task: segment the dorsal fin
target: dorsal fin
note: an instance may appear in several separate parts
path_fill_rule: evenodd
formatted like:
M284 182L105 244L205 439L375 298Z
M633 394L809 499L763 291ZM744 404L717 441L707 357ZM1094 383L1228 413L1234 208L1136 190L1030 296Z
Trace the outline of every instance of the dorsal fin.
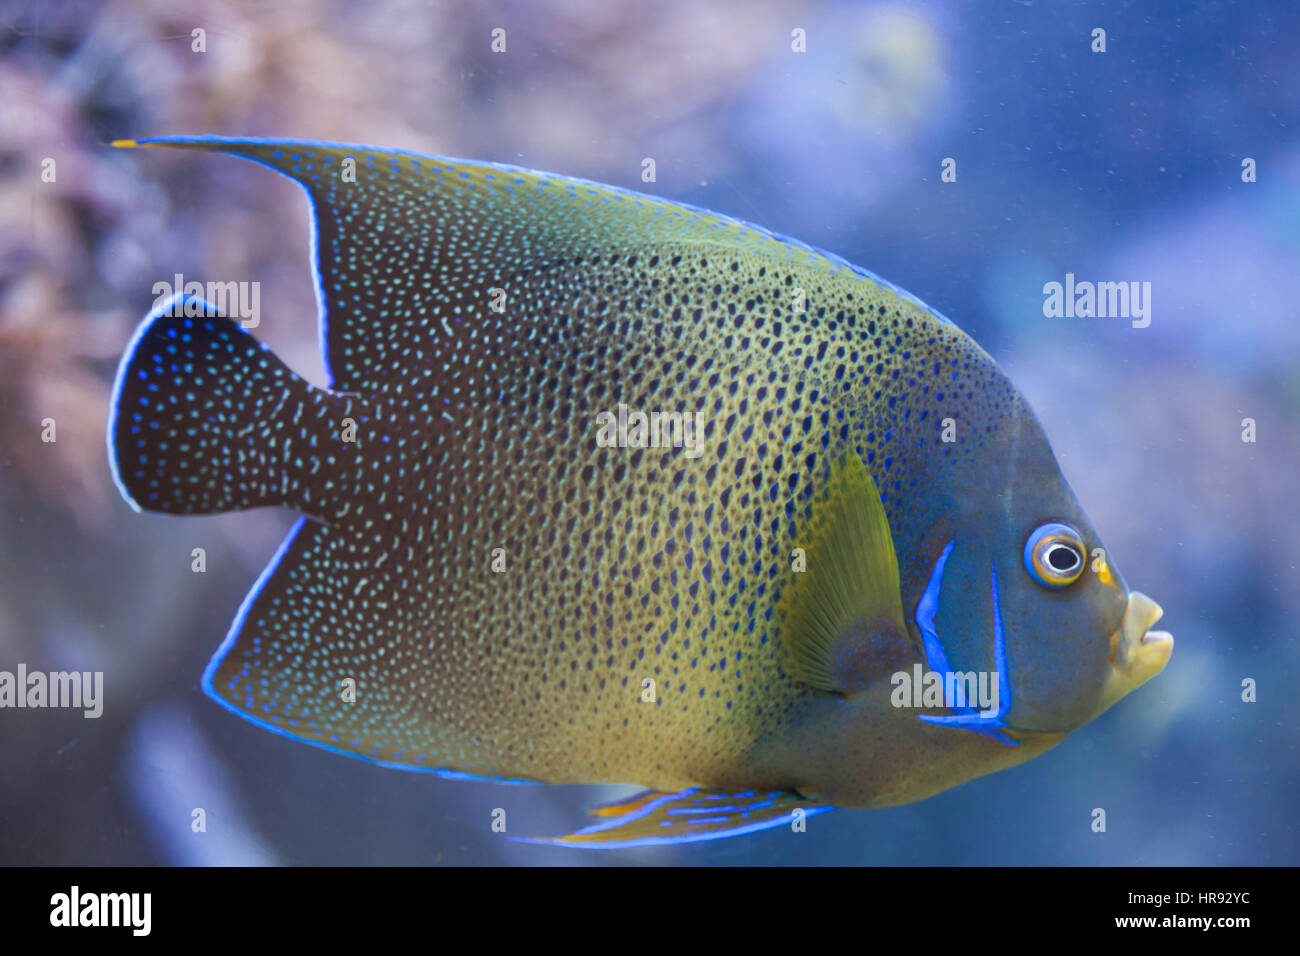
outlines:
M709 246L722 255L768 256L830 272L845 271L928 309L904 291L841 258L759 227L718 213L598 183L505 165L336 143L201 136L114 141L119 147L161 146L228 153L257 161L298 182L307 192L313 209L314 266L326 370L333 390L367 392L427 374L431 359L440 359L444 376L488 374L513 351L546 348L561 330L539 328L544 317L512 309L522 285L551 281L576 259L615 258L643 273L669 245ZM596 308L599 294L583 305L581 289L573 289L579 308ZM493 289L506 293L495 316Z
M806 571L793 571L781 599L781 636L787 668L795 678L818 689L843 694L852 693L877 666L895 667L899 643L907 640L901 605L898 566L888 522L875 483L857 454L847 453L832 468L830 480L819 493L798 544L805 549Z

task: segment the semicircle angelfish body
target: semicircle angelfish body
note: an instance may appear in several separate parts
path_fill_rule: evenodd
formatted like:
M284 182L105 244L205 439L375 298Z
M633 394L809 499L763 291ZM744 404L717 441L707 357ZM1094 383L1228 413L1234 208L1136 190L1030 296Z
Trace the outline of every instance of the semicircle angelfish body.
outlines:
M120 491L136 509L188 515L279 504L303 515L250 594L203 678L204 691L238 715L298 740L402 769L552 783L642 783L652 791L596 813L608 819L556 843L606 847L707 839L771 827L835 806L885 806L912 801L1037 755L1163 667L1171 641L1150 629L1160 609L1125 585L1113 565L1089 566L1069 587L1030 576L1063 574L1075 544L1088 556L1099 544L1026 403L988 355L955 325L894 286L829 254L722 215L598 184L505 166L335 144L200 137L117 143L218 151L253 159L301 183L313 205L317 288L329 390L311 387L216 305L183 295L146 317L120 364L107 436ZM1021 561L1027 538L1053 521L1066 527L1066 551L1049 541L1039 571ZM970 698L922 696L946 677L974 674Z

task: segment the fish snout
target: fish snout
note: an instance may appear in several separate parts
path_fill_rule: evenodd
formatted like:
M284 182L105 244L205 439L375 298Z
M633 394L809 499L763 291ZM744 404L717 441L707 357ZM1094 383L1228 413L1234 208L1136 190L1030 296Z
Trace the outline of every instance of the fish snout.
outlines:
M1163 616L1163 611L1159 604L1140 591L1132 591L1129 595L1127 607L1119 630L1112 638L1112 663L1119 671L1131 671L1137 668L1145 670L1151 668L1145 677L1154 676L1167 662L1172 650L1173 638L1167 631L1152 631L1151 627Z
M1174 641L1170 632L1150 630L1162 616L1163 611L1159 604L1140 591L1131 591L1120 628L1110 638L1112 670L1103 689L1101 710L1105 710L1131 691L1159 673L1167 664L1172 653Z

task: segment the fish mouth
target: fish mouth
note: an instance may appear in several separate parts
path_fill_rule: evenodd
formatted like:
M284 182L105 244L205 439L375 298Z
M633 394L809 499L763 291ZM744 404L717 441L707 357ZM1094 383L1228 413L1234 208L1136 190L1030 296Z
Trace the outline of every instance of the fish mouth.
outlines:
M1159 604L1140 591L1131 591L1128 596L1128 601L1120 627L1110 638L1110 660L1112 668L1103 687L1100 712L1108 708L1128 693L1162 671L1171 657L1174 641L1170 632L1150 630L1164 614Z

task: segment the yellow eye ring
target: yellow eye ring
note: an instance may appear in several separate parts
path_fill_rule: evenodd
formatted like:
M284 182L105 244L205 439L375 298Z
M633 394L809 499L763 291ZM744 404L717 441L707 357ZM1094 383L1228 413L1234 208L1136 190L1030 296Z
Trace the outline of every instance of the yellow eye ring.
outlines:
M1082 575L1086 562L1086 549L1077 531L1067 525L1056 523L1047 523L1036 528L1027 539L1023 553L1024 565L1027 572L1040 585L1050 588L1063 588L1073 583Z

